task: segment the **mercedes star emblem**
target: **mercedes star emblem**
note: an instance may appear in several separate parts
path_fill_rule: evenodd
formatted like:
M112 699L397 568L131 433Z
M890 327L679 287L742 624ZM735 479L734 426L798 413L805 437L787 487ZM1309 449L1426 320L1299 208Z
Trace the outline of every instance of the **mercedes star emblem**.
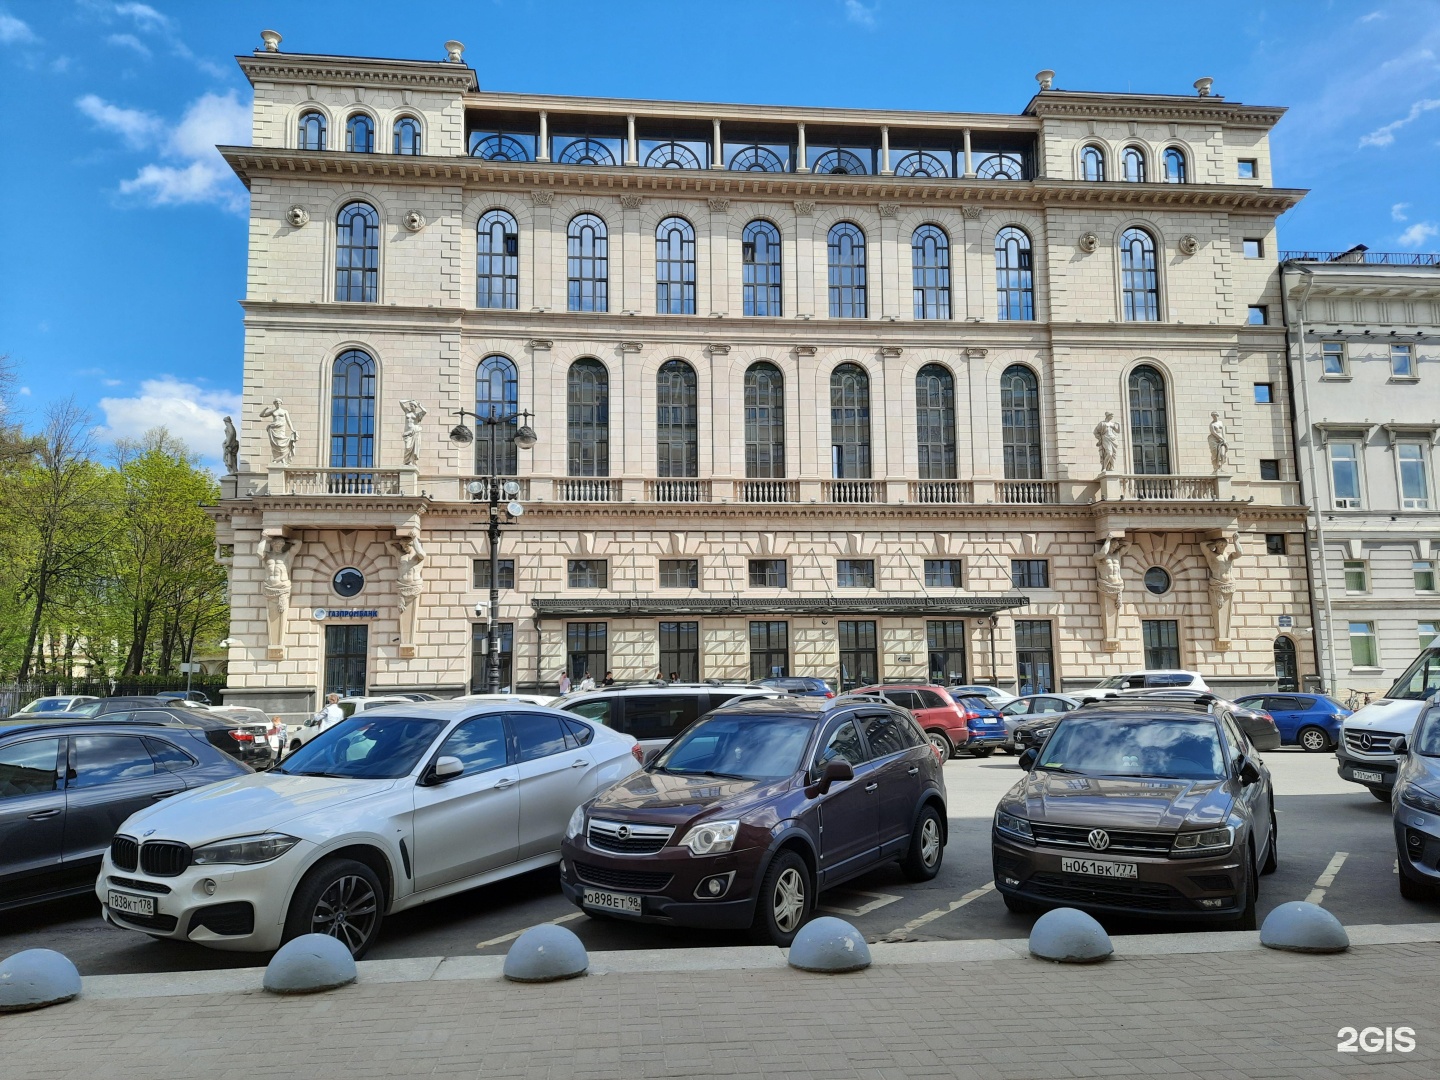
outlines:
M1091 847L1098 851L1106 850L1110 844L1110 837L1104 830L1098 829L1094 829L1089 833L1088 840Z
M1369 752L1372 748L1372 736L1368 733L1362 733L1359 737L1359 744L1361 749Z

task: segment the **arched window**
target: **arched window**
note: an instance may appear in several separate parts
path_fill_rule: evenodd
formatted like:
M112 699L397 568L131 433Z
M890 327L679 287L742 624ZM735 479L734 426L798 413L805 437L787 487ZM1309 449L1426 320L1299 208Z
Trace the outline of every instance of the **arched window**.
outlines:
M346 128L346 148L347 152L364 153L374 153L374 129L373 122L368 115L361 113L355 113L348 118Z
M1172 147L1165 150L1163 157L1164 167L1164 181L1172 183L1187 183L1187 163L1184 151L1178 148Z
M647 155L644 163L646 167L664 168L701 169L702 165L697 155L689 147L677 142L667 142L656 147Z
M568 311L608 312L608 234L605 222L598 215L583 213L570 220L567 232L568 258Z
M326 149L326 139L327 125L325 117L322 113L312 110L304 113L300 116L298 126L298 149L305 150L322 151Z
M917 228L912 235L912 274L914 313L915 319L947 319L951 318L950 299L950 256L948 235L936 225L926 224Z
M1165 381L1160 371L1148 364L1134 368L1129 377L1130 421L1134 472L1138 474L1167 474L1171 472L1168 445L1168 426Z
M1139 147L1130 146L1123 149L1121 155L1122 179L1127 182L1146 182L1146 163L1143 151Z
M894 168L894 175L899 176L930 178L947 177L950 171L944 161L937 155L922 151L917 151L905 155L899 159Z
M977 177L981 179L994 179L1017 180L1023 179L1023 169L1021 156L1010 153L1001 153L988 156L980 160L975 167Z
M1105 159L1103 150L1099 146L1090 145L1083 148L1080 155L1081 169L1081 179L1087 181L1102 181L1106 180Z
M572 476L609 476L609 460L608 372L598 360L587 358L575 361L569 369L567 393L568 474Z
M786 476L784 402L784 384L782 372L771 363L762 361L751 365L744 375L744 429L746 478L780 478Z
M516 365L504 355L491 355L482 360L476 371L475 410L476 416L504 418L504 422L493 427L481 425L476 433L476 475L515 475L518 471L518 449L514 441L518 420L518 375ZM494 434L494 463L491 459L492 446L491 438Z
M376 302L378 290L379 223L377 211L366 202L353 202L342 207L337 216L336 253L336 301Z
M953 479L957 477L954 375L942 365L928 364L920 369L916 379L916 410L915 419L920 479Z
M778 316L782 315L781 240L778 228L769 221L757 220L746 225L742 235L743 312L744 316Z
M422 151L422 138L420 122L412 117L402 117L395 122L393 133L393 153L399 155L420 155Z
M840 222L831 228L828 235L829 314L831 318L867 318L865 233L851 222Z
M1289 636L1280 635L1275 638L1273 645L1274 664L1277 689L1283 692L1295 692L1299 689L1298 680L1298 668L1295 644Z
M869 172L859 155L847 150L835 149L822 154L816 160L812 168L814 173L823 174L838 174L861 175Z
M613 153L602 141L586 138L581 138L570 142L559 155L558 162L564 164L614 166L615 161Z
M518 303L518 228L514 216L503 210L493 209L481 215L477 223L476 271L477 275L477 307L488 308L515 309Z
M1034 319L1034 296L1031 241L1027 233L1019 228L1011 226L998 230L995 240L995 252L997 295L997 319L1029 321Z
M852 363L838 365L831 375L832 475L838 479L868 479L871 475L870 401L868 376L861 367Z
M1038 381L1033 371L1023 365L1010 365L1001 375L1001 404L1004 477L1008 479L1041 479L1042 473L1040 419Z
M694 314L696 301L695 291L696 265L695 234L689 222L679 217L668 217L660 222L656 231L656 311L660 314Z
M696 374L692 366L679 359L667 361L657 373L656 394L657 412L656 425L657 455L657 476L662 477L698 477L698 415Z
M332 367L330 446L329 464L331 468L369 468L374 466L375 366L373 359L363 351L351 348L337 356Z
M1158 277L1155 242L1149 233L1139 228L1131 228L1124 231L1121 238L1121 258L1123 317L1126 321L1158 321Z
M472 156L487 160L523 162L532 160L532 155L528 147L521 141L513 136L497 133L480 138L476 141L471 151Z
M778 154L766 147L758 145L750 145L736 152L731 158L728 168L733 171L786 172L784 162Z

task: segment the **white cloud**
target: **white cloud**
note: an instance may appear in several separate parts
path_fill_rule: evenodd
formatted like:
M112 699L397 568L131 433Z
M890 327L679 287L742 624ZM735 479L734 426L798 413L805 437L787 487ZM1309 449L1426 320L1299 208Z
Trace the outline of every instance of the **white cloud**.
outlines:
M101 127L119 134L126 143L137 149L149 144L164 129L160 118L141 110L125 108L108 103L96 95L87 93L75 102L78 109Z
M223 416L239 416L241 401L239 394L221 390L211 390L168 375L142 382L139 394L133 397L102 398L98 404L105 417L105 423L96 434L110 441L122 438L137 439L153 428L163 426L203 458L214 459L223 440Z
M847 20L851 22L866 28L873 28L876 24L876 14L878 10L879 4L868 7L859 0L845 0L845 11Z
M1384 12L1380 10L1376 10L1369 13L1359 19L1359 23L1368 23L1384 19L1386 16Z
M1398 242L1400 246L1410 248L1418 248L1426 244L1428 240L1440 234L1440 228L1430 222L1416 222L1398 236Z
M18 393L22 396L30 396L32 392L30 386L19 386Z
M162 28L169 25L169 19L147 4L136 2L114 4L114 10L116 14L132 18L140 26L146 28Z
M1411 204L1404 202L1392 204L1391 211L1391 216L1393 221L1400 222L1408 221L1408 217L1405 212Z
M1367 146L1386 147L1395 141L1395 132L1402 127L1418 119L1423 113L1440 108L1440 98L1419 100L1414 103L1405 117L1385 125L1361 137L1359 144L1361 148Z
M23 44L32 43L38 40L35 34L24 21L0 11L0 44Z
M199 159L209 154L218 157L214 148L218 145L248 145L251 137L251 108L238 100L234 91L222 95L208 93L199 98L188 107L180 123L170 135L167 150L177 156Z
M147 58L151 56L151 50L132 34L114 34L107 37L106 42L117 47L130 49Z

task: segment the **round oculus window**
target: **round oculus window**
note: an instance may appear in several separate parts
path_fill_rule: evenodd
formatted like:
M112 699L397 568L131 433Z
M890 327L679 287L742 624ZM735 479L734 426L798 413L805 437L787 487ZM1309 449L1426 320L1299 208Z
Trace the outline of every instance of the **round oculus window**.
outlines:
M347 598L355 596L363 590L365 583L365 577L361 571L351 566L337 571L332 580L332 589L339 595Z
M1161 595L1169 591L1172 583L1171 578L1167 571L1159 567L1152 567L1145 572L1144 581L1147 590L1156 595Z

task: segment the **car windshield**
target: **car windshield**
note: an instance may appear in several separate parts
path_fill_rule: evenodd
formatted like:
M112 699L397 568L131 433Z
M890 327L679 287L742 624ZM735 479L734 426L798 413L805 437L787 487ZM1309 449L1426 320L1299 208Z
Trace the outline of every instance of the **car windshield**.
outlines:
M74 714L88 716L97 715L103 703L100 699L93 701L75 705L66 711Z
M333 725L302 746L272 771L285 774L365 779L393 779L408 775L444 728L443 720L366 714Z
M1440 757L1440 706L1431 706L1424 713L1416 726L1413 738L1413 751L1424 756L1433 757Z
M1429 648L1422 652L1390 689L1385 696L1390 699L1413 700L1423 700L1434 696L1440 688L1440 648Z
M66 711L65 707L69 700L65 698L43 698L32 702L25 706L21 711L27 713L44 713Z
M1096 688L1113 688L1120 687L1126 680L1129 676L1119 675L1105 679L1096 684Z
M1213 720L1082 718L1073 717L1060 723L1044 747L1036 766L1041 768L1104 775L1209 780L1225 778L1226 772L1219 732Z
M649 768L663 773L765 781L782 779L797 772L813 726L812 720L764 715L721 714L711 716L693 725L659 755Z

